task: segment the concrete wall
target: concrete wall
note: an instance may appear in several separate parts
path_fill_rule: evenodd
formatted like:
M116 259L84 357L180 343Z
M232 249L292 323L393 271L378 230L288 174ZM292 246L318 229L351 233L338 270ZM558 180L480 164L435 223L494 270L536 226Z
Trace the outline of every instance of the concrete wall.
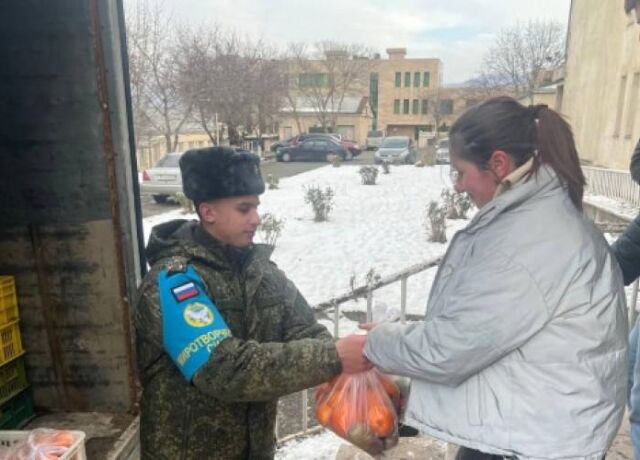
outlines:
M29 378L37 405L53 410L123 411L133 407L136 397L132 359L129 308L140 274L134 172L130 150L124 72L120 38L121 4L116 0L9 0L0 3L0 185L0 274L16 275L22 332Z
M611 168L627 170L631 153L640 135L640 43L639 39L640 27L636 24L634 15L625 15L622 1L576 0L572 2L568 42L568 54L563 98L561 110L568 118L573 127L579 152L582 159L592 164Z

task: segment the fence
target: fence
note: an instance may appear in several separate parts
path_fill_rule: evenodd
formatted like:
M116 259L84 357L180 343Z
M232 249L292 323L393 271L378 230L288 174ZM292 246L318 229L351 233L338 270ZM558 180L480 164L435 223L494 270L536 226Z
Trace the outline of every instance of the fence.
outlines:
M369 322L372 318L373 291L400 282L400 322L406 322L407 290L407 281L412 276L439 265L441 258L435 258L408 268L393 275L381 279L371 284L361 286L347 293L318 304L313 307L316 312L323 312L333 310L333 319L334 337L339 338L340 305L348 301L363 297L366 297L367 307L366 317ZM278 442L282 442L321 430L323 428L315 424L311 427L309 413L309 401L311 395L309 389L289 396L287 401L284 401L279 410L275 433L279 433L282 424L292 420L291 411L301 410L301 428L278 437Z
M634 206L640 207L640 186L634 182L629 172L620 170L583 166L582 169L587 182L587 191L592 194L608 197L614 199L622 200Z

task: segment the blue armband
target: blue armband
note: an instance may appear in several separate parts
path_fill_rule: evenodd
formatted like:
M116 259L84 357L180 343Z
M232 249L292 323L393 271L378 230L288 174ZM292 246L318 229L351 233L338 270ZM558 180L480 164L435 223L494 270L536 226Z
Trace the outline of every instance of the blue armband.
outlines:
M231 335L229 328L212 300L206 295L203 282L192 266L188 264L186 272L170 273L165 269L159 273L158 280L163 326L163 346L187 380L191 381L193 376L209 359L211 355L220 342Z

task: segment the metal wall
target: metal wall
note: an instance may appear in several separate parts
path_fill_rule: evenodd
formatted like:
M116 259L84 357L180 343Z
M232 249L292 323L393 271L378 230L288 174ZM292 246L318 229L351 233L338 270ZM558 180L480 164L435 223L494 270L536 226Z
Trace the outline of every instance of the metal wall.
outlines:
M136 217L137 175L131 159L125 76L121 39L122 7L119 0L2 0L0 10L0 274L16 275L23 342L36 405L54 410L126 411L136 403L129 308L140 275L139 230Z

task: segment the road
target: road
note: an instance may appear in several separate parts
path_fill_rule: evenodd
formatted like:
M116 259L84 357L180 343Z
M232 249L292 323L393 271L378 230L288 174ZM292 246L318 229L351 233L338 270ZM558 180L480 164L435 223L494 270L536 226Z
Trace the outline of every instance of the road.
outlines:
M288 177L321 167L326 166L327 162L296 162L284 163L273 160L267 160L261 163L261 169L263 177L266 178L268 174L271 174L279 179ZM143 217L144 218L163 213L180 207L176 202L171 200L162 204L157 204L150 195L141 195L141 202ZM373 151L363 151L360 155L352 160L344 163L351 165L364 165L373 163Z

